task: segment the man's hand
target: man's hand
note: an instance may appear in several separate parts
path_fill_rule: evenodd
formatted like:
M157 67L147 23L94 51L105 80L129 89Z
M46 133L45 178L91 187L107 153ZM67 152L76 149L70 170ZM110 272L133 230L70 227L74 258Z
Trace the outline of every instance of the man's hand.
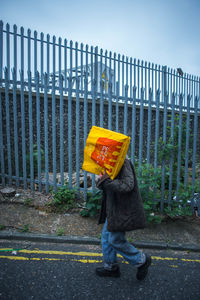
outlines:
M103 174L102 171L97 177L96 186L101 189L101 187L100 187L103 182L107 179L109 178L109 176L106 172L105 170Z
M102 177L103 175L102 171L98 176L98 180L100 180Z
M105 170L103 174L102 171L97 177L98 180L101 180L102 178L106 173L106 172Z

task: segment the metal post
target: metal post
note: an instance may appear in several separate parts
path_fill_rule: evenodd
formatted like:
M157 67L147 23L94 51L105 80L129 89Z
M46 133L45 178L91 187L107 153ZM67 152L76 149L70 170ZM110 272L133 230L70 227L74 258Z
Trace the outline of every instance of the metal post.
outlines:
M37 130L37 154L38 152L37 161L37 167L38 183L39 191L41 191L41 133L40 110L40 99L39 82L40 78L39 77L39 72L36 72L36 108L37 114L36 112Z
M29 70L28 75L28 94L29 112L29 140L30 162L28 163L30 163L29 167L30 165L29 171L30 169L30 174L27 175L30 176L31 188L33 191L34 189L34 169L33 152L33 120L32 103L32 91L31 80L32 80L31 76L31 72Z
M149 91L149 95L148 108L148 125L147 142L147 164L150 164L150 156L151 140L151 126L152 104L152 97L153 93L150 87Z
M143 150L143 129L144 113L144 90L145 89L141 88L141 95L140 112L140 126L139 143L139 169L140 169L142 164Z
M6 67L5 74L5 78L6 82L5 85L5 95L6 113L6 128L7 146L7 156L8 168L9 184L11 187L12 181L12 174L11 157L11 144L10 127L10 107L9 90L9 85L10 81L8 75L8 70Z
M17 114L17 91L16 74L16 70L14 67L13 72L13 111L14 129L14 143L15 161L15 169L16 181L16 185L19 186L19 154L18 137L18 131Z
M3 23L4 22L0 21L0 79L4 78L3 77Z
M136 88L134 85L133 89L133 93L132 108L132 128L131 145L131 160L134 165L135 162L135 149L136 141L135 143L136 129Z
M60 102L60 174L61 184L63 187L64 183L64 127L64 121L63 100L63 81L64 79L62 75L60 73L59 80L59 84Z
M49 119L48 110L48 79L49 77L47 73L45 73L44 80L44 130L45 148L45 180L46 194L50 193L49 192L49 158L48 141L48 117Z

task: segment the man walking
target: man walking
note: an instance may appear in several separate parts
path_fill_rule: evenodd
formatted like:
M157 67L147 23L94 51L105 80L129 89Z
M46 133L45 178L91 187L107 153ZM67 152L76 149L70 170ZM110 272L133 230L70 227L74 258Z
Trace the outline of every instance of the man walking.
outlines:
M96 272L97 276L120 277L120 269L117 260L117 253L123 256L126 261L137 267L137 271L136 278L139 280L143 280L146 276L148 272L148 268L151 263L151 257L135 248L135 247L126 240L124 232L144 228L146 224L144 210L133 165L128 159L125 159L124 163L119 173L115 179L111 180L107 174L100 175L97 182L97 187L103 191L101 210L99 221L99 224L105 223L102 231L101 242L103 254L103 258L104 266L96 268Z

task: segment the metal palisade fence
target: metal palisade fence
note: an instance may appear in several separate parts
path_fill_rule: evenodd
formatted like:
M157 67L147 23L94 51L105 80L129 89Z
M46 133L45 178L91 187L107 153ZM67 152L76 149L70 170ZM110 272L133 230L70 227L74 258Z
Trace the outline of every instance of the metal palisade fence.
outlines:
M1 163L0 176L2 185L14 184L41 190L45 189L48 194L50 185L56 190L58 186L68 183L70 188L75 186L78 191L83 191L85 196L90 185L95 190L95 177L81 170L85 142L92 125L98 126L121 132L131 137L131 145L128 153L137 169L140 183L143 184L148 170L148 186L152 191L154 200L159 200L162 211L165 202L170 203L182 188L185 192L189 187L193 194L199 191L200 183L200 79L176 70L119 55L86 45L75 43L53 37L28 30L26 35L22 26L19 31L15 24L11 30L9 24L4 25L0 21L0 159Z

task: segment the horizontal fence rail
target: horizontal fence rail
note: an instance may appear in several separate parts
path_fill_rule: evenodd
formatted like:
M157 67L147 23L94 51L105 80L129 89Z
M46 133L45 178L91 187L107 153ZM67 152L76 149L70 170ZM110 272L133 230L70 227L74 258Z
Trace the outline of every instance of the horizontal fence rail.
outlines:
M152 176L158 173L160 185L155 183L153 187L153 198L160 202L160 207L162 212L165 203L170 204L174 199L178 199L180 189L192 187L193 194L199 191L200 185L200 83L199 78L170 69L165 66L160 66L129 58L109 52L86 46L53 37L40 35L35 31L33 35L29 29L26 36L22 26L19 31L15 25L12 32L8 23L3 29L3 22L0 22L0 154L1 167L0 174L2 185L9 184L22 185L26 188L44 190L48 193L51 185L55 190L61 185L68 183L70 188L75 186L78 192L83 192L86 198L89 185L95 191L95 176L82 171L83 151L87 136L92 125L96 125L123 133L131 137L131 144L128 154L132 161L142 174L145 167L152 166L153 171Z
M194 110L195 104L195 97L199 98L200 88L200 81L199 77L186 74L176 70L171 69L166 66L161 66L130 58L100 49L86 45L75 43L66 39L57 38L53 35L52 39L48 33L45 37L44 33L38 34L36 30L32 33L29 28L26 35L22 26L19 30L15 24L12 31L7 23L4 30L3 23L1 20L0 25L0 41L1 45L0 49L1 53L0 62L0 75L2 79L4 67L8 68L8 80L11 76L12 69L16 69L16 80L20 79L19 70L27 78L27 74L31 72L33 75L33 81L35 81L37 72L41 73L40 84L44 84L44 74L47 74L49 84L55 79L55 86L59 86L59 76L63 75L64 87L69 89L69 82L74 94L76 89L77 79L79 77L79 88L84 96L85 84L87 80L88 96L94 92L100 97L101 93L108 94L110 85L112 95L116 95L118 90L119 101L124 99L126 95L129 99L133 97L133 88L137 86L136 98L141 100L141 93L144 92L144 102L146 105L149 100L149 89L151 89L153 100L155 100L158 89L161 93L161 102L164 102L164 95L169 94L169 105L172 105L171 100L174 93L176 96L175 105L179 108L179 94L186 95L183 99L183 108L187 108L187 95L191 95L190 109ZM95 81L94 91L91 90ZM125 93L128 86L127 95Z

